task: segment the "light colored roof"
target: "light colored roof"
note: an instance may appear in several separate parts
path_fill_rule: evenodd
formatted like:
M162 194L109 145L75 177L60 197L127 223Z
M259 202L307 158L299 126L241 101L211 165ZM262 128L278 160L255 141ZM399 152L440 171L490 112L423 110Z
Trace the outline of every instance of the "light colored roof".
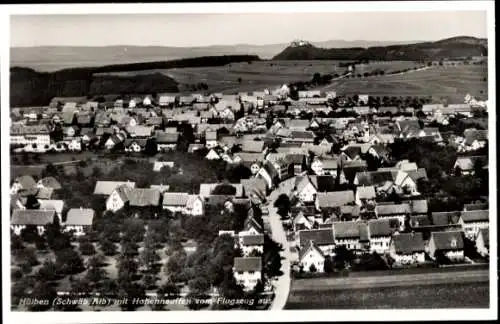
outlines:
M92 209L85 208L73 208L68 211L67 215L67 219L65 223L65 225L88 225L88 226L92 225L93 218L96 212Z
M318 206L321 208L335 207L339 207L354 202L354 194L352 190L345 191L341 191L320 193L317 194L317 198Z
M64 201L62 200L48 200L42 199L37 201L41 204L40 205L39 209L42 210L54 210L57 212L55 213L61 214L64 206Z
M108 196L118 187L122 185L126 185L131 188L135 188L135 182L123 181L97 181L94 192L94 194L99 195L108 195Z
M467 157L458 157L456 161L455 166L460 168L462 170L466 171L471 170L474 168L474 164L478 161L485 163L487 163L488 159L486 156L469 156Z
M211 195L212 195L212 191L218 186L224 184L222 183L202 183L201 185L200 183L199 195L202 197L207 197ZM242 197L243 195L244 189L242 184L240 183L228 183L225 185L230 185L236 189L235 197Z
M389 215L400 215L408 213L410 213L411 210L409 204L405 203L404 204L376 205L375 210L376 214L380 216Z
M163 206L186 206L187 202L189 198L189 194L188 193L176 192L165 192L163 195Z
M359 186L361 187L357 187L357 194L360 199L374 199L376 196L375 187L373 186Z
M128 126L126 127L126 131L130 134L139 137L148 137L152 135L154 130L154 127L150 126L136 125L138 126Z
M260 140L262 141L244 141L242 144L242 150L243 152L260 153L264 151L264 141Z
M14 179L14 180L20 184L22 189L30 189L36 187L37 183L35 181L32 176L26 175Z

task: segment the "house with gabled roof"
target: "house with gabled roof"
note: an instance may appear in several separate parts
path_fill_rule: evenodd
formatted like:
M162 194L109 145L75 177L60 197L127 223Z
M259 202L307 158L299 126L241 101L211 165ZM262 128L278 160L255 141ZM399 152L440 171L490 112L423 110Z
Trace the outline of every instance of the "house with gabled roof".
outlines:
M293 232L297 232L301 230L309 230L313 229L315 222L314 215L311 216L307 215L307 217L303 211L299 211L292 220Z
M367 222L369 234L370 246L370 252L375 252L379 254L384 254L389 251L391 238L393 231L390 226L389 220L385 219L378 219L376 220L370 220Z
M45 210L23 209L15 209L12 214L10 222L11 228L15 235L20 235L23 229L24 229L28 226L35 226L39 235L43 235L45 231L47 226L54 223L56 215L56 210Z
M323 192L318 192L316 196L315 205L317 210L321 211L343 206L348 205L353 205L355 202L354 194L352 190L345 190L347 191Z
M165 151L171 151L176 149L179 139L180 134L177 132L173 133L160 131L157 131L155 135L157 146L158 151L162 152Z
M458 222L461 225L466 237L472 240L475 240L478 234L481 229L489 228L489 210L474 210L472 211L462 211L460 214L460 218Z
M188 193L178 192L165 192L163 195L163 209L171 211L173 213L178 212L182 212L184 211L186 206L189 199L189 195Z
M390 243L389 256L394 260L393 267L398 267L416 265L425 263L425 242L422 233L416 232L412 232L410 233L397 233L393 235Z
M317 272L321 273L324 272L324 264L326 257L322 250L311 240L308 244L303 247L299 252L299 262L301 269L305 272Z
M335 248L335 241L333 232L332 227L327 228L307 230L300 230L298 233L298 238L300 250L307 248L312 240L318 248L326 255L333 255Z
M40 210L52 210L56 211L56 215L58 216L59 220L59 222L62 222L62 216L64 205L64 201L62 200L57 200L41 199L39 200L38 201Z
M150 188L134 188L128 192L128 202L130 207L158 207L160 204L161 195L159 190Z
M79 207L81 208L73 208L68 211L65 223L64 224L64 232L71 232L73 235L78 236L85 235L87 231L91 230L92 225L95 214L94 210L89 208L85 208Z
M254 253L262 255L264 251L264 234L258 234L252 235L244 234L238 236L238 243L244 257L248 257Z
M369 242L367 227L365 223L353 221L348 221L344 222L333 222L332 227L336 246L345 246L349 250L351 250L355 252L359 252L363 251Z
M308 174L304 176L296 176L295 181L294 192L299 199L304 202L313 202L316 198L316 194L318 193L317 186L318 186L316 177L309 176Z
M464 239L463 241L464 233L461 231L446 231L444 232L432 232L429 240L427 244L427 249L430 257L439 261L439 257L445 257L448 261L455 262L460 262L464 260Z
M454 165L454 170L458 170L463 175L470 175L475 173L475 165L478 164L483 166L488 164L488 157L486 156L464 156L462 157L457 157L457 159Z
M487 228L484 228L480 229L477 236L475 240L475 243L477 251L481 256L485 257L489 256L489 251L490 247L489 240L489 229Z
M106 201L106 210L110 211L115 212L119 210L125 206L129 201L129 197L131 192L135 189L135 182L133 187L129 184L122 184L116 187L111 193L108 197Z
M10 191L10 195L15 194L21 190L28 190L37 187L37 184L32 176L28 175L24 175L19 177L15 179L12 185Z
M405 223L405 219L411 214L411 209L409 203L405 203L401 204L383 204L385 205L380 204L375 207L375 214L377 218L386 219L397 219L397 224L396 228L400 231L404 230Z
M255 287L262 279L262 257L238 257L234 259L233 274L235 279L237 283L243 286L245 291L249 291L255 288Z
M360 186L356 188L355 200L357 205L361 206L362 205L369 201L374 201L376 198L376 194L375 187L373 186Z
M136 139L130 138L132 139L126 139L123 143L125 148L125 152L140 152L144 150L146 146L147 142L147 139Z

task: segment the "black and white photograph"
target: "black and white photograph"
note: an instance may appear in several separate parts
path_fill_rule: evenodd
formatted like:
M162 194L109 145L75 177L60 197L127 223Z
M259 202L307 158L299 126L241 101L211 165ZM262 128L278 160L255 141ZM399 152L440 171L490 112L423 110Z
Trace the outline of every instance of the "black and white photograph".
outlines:
M2 206L4 307L13 320L79 322L92 315L92 321L117 320L159 320L163 321L206 320L252 321L272 313L271 321L310 319L347 319L345 309L356 318L400 318L417 319L412 311L438 320L437 309L452 319L493 319L497 316L496 213L496 171L494 7L492 1L464 2L459 1L412 3L373 3L336 3L198 4L142 5L82 5L10 6L2 16L8 29L2 43Z

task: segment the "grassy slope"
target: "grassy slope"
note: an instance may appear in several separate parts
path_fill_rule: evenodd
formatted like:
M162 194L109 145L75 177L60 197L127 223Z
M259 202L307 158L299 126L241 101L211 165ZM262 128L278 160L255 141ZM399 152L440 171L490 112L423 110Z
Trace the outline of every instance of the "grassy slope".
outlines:
M469 93L477 98L483 99L487 99L487 82L483 80L485 77L487 81L487 69L486 65L463 65L465 66L447 67L434 67L427 70L411 72L403 75L389 75L365 78L345 79L335 81L323 90L336 90L338 95L361 93L380 96L424 96L431 95L436 98L443 97L448 97L450 102L457 103L462 102L466 93Z

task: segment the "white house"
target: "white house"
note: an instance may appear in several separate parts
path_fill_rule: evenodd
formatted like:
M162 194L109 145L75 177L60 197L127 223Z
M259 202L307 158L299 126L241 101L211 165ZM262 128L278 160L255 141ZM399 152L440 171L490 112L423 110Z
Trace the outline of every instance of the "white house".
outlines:
M440 253L449 260L453 262L459 262L464 260L464 244L463 237L464 233L461 231L447 231L443 232L432 232L429 240L427 246L428 252L430 256L435 259L438 257L438 253Z
M463 211L460 216L459 223L462 227L464 231L466 237L474 241L479 232L480 229L485 229L489 228L489 210L474 210L472 211Z
M334 233L332 228L323 228L321 229L305 230L301 230L298 232L299 240L299 245L300 249L304 248L308 245L310 241L313 241L318 248L326 255L334 255L334 251L336 243L334 237Z
M40 204L39 209L42 210L55 210L60 222L62 222L62 214L64 206L64 201L62 200L39 199L38 202Z
M264 235L262 234L250 235L244 234L246 235L239 235L239 245L242 251L243 255L243 256L247 257L256 252L262 254L264 251Z
M317 191L317 187L316 178L312 178L306 175L307 176L297 176L296 179L295 192L297 196L301 201L306 202L314 202L316 198Z
M73 235L78 236L85 235L87 231L91 229L92 224L95 213L94 209L84 208L73 208L68 211L66 221L64 224L64 231L69 231L73 233Z
M211 148L205 157L206 159L211 160L220 160L221 158L221 157L214 148Z
M324 272L324 268L325 256L321 249L313 242L315 241L309 241L309 243L300 250L299 255L299 263L304 272Z
M115 188L111 194L108 197L106 201L106 210L110 211L115 212L124 207L129 200L129 196L135 186L133 187L127 184L122 184Z
M389 253L390 257L394 260L393 266L397 267L421 264L425 262L425 243L421 232L413 232L411 233L398 233L393 235L390 245Z
M479 230L479 233L476 238L476 247L477 251L481 256L486 257L489 255L489 230L488 228L484 228Z
M47 125L41 124L43 125L12 125L10 128L10 143L20 145L30 145L34 144L38 147L43 147L46 145L50 145L50 133L49 129Z
M188 215L196 216L200 216L204 214L204 203L202 199L199 195L189 195L185 208L184 213Z
M238 257L234 259L233 275L237 283L243 286L245 291L249 291L253 289L262 279L262 261L261 257Z
M13 211L10 223L11 225L11 229L15 235L20 235L22 230L29 226L35 226L38 234L42 236L45 231L48 224L53 224L56 216L55 210L45 210L17 209Z
M303 229L309 230L313 228L314 223L314 219L310 219L315 217L309 217L305 216L303 212L301 210L294 218L292 222L294 232L298 232L300 230L305 230Z

